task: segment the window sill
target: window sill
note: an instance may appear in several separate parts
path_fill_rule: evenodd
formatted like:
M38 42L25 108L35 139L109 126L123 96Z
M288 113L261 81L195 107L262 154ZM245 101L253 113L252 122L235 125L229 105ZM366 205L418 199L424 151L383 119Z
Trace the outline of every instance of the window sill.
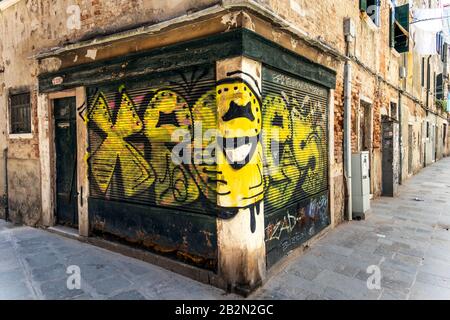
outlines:
M380 27L376 25L366 12L362 12L361 15L362 20L364 20L369 28L373 31L377 31L381 28Z
M33 134L31 133L26 133L22 134L9 134L9 139L12 140L28 140L33 138Z
M399 58L401 57L401 55L395 48L391 47L391 52L394 57Z
M3 11L12 6L16 4L18 2L22 0L4 0L0 2L0 11Z

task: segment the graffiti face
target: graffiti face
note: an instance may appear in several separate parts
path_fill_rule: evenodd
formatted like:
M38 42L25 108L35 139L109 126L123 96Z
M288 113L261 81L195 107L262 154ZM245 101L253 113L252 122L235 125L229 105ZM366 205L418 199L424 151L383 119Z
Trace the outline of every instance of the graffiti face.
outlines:
M302 187L305 192L309 194L317 193L325 178L325 174L323 169L326 161L326 150L322 141L325 136L322 127L318 125L320 118L315 104L306 97L301 106L294 99L292 112L293 128L293 149L295 160L303 175L303 183Z
M273 90L266 94L262 104L261 98L253 87L241 79L230 79L206 88L191 86L148 90L149 103L141 103L138 116L133 100L121 89L121 102L113 116L103 93L97 95L88 109L88 120L104 134L96 135L94 140L99 141L90 160L90 170L100 192L106 195L111 186L111 181L119 181L116 192L120 198L122 192L128 202L139 195L139 201L147 201L144 197L150 197L149 204L167 207L185 207L194 206L216 210L221 218L231 219L242 209L249 209L251 230L255 231L255 214L259 213L260 203L264 198L266 211L283 209L324 191L326 187L326 133L324 129L323 107L304 90L302 94ZM179 141L174 140L177 130L190 133L191 137L186 142L190 163L176 164L172 158L173 149ZM142 89L137 89L136 101L142 101Z
M189 107L185 99L172 90L161 90L156 92L149 104L144 116L145 126L144 133L150 142L152 149L150 162L154 169L156 176L156 181L154 188L156 195L155 200L158 205L168 206L169 205L185 205L193 202L198 198L199 193L194 181L187 169L182 166L173 164L171 156L172 149L176 142L172 136L177 130L191 131L192 127L192 119Z
M263 199L264 191L262 146L260 139L262 124L261 104L259 98L248 84L241 80L219 84L216 89L217 94L216 99L219 120L218 127L219 133L218 142L220 151L217 156L218 164L217 201L219 206L223 208L245 208L254 206Z
M95 152L90 159L91 169L92 174L98 186L103 193L106 193L113 177L117 162L120 162L120 169L122 173L122 179L123 189L126 197L131 197L141 192L149 187L154 182L154 176L150 166L138 151L129 143L125 139L130 136L141 131L143 126L142 122L137 114L134 106L131 100L126 93L122 91L121 103L117 112L116 122L113 125L111 111L103 94L98 94L88 115L88 121L92 121L107 137Z
M145 134L151 141L160 142L172 142L172 134L178 129L191 130L192 126L192 119L188 105L185 99L173 91L169 90L159 90L151 100L144 116L145 126Z
M202 137L201 144L197 146L194 141L193 162L192 166L196 174L193 175L196 182L205 197L212 202L216 202L218 175L216 153L217 149L216 128L217 124L216 117L217 110L216 97L216 89L209 91L200 98L195 104L192 110L193 117L195 126L195 130L199 130L198 134Z
M294 160L291 141L292 139L292 127L291 116L288 103L284 98L279 95L271 94L265 98L263 106L264 114L263 121L265 154L267 163L266 198L272 207L279 208L284 205L282 200L291 198L295 190L295 186L298 182L300 175L300 171Z

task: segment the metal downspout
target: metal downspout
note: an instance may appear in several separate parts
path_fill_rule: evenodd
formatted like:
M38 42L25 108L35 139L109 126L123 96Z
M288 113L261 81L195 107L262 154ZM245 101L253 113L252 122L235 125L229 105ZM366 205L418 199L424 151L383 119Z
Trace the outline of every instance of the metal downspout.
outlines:
M351 63L349 58L345 63L344 72L344 175L346 180L347 200L347 221L353 221L352 198L352 192L351 153L351 110L352 88L352 68ZM347 57L349 57L349 41L350 40L346 39L347 51Z
M402 185L403 181L403 146L402 117L402 94L399 90L398 105L398 112L399 118L398 116L399 124L399 133L398 137L399 153L399 184Z

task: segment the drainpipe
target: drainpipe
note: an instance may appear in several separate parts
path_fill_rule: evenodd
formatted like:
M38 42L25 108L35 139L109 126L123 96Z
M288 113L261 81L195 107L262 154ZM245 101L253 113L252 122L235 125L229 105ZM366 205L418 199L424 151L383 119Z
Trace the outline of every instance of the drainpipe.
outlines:
M426 105L428 110L430 107L430 99L431 81L431 70L430 72L431 65L430 61L432 57L431 55L430 55L427 60L427 78L426 97Z
M346 55L348 59L346 60L344 70L344 175L346 180L347 200L347 221L353 221L352 204L352 184L351 161L352 152L351 147L351 110L352 88L352 68L349 56L349 50L351 38L347 36L346 39Z
M8 221L9 217L9 208L8 181L8 148L5 148L3 151L4 163L4 184L5 188L4 193L4 198L5 220Z

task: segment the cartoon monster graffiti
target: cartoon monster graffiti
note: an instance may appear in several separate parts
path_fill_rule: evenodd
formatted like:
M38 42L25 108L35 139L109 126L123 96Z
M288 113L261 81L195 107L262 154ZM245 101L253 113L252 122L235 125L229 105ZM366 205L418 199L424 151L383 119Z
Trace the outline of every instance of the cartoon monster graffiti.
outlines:
M189 132L192 130L193 122L188 104L185 99L172 90L158 90L151 100L145 112L144 119L144 134L148 139L151 145L151 153L150 162L154 170L157 174L155 184L156 204L162 206L166 205L187 204L191 203L198 198L199 192L194 180L186 168L181 165L174 164L171 157L173 148L176 144L171 137L175 131L183 129Z
M218 148L217 143L217 136L216 132L217 122L217 116L216 91L213 89L204 94L196 102L192 110L192 115L194 122L195 137L200 136L204 138L199 141L193 141L192 163L189 167L193 174L192 175L205 198L211 203L217 203L217 194L218 174L216 152Z
M106 193L112 181L115 170L119 167L121 172L122 181L124 194L128 197L132 197L145 190L154 183L154 174L151 167L141 154L125 139L132 135L140 132L143 128L143 124L136 112L135 106L123 87L120 87L121 102L116 114L116 120L113 124L111 110L104 95L100 93L97 94L87 116L87 121L90 122L99 129L106 135L105 139L93 153L89 160L92 175L102 193Z
M293 154L292 138L293 134L291 113L288 102L281 95L269 94L264 101L263 107L264 113L263 118L265 157L266 155L266 197L267 204L276 209L280 209L286 204L286 200L291 199L296 189L295 187L300 179L300 171L294 159Z
M120 104L115 109L102 92L95 94L87 110L88 129L95 132L95 141L99 141L89 160L91 176L95 183L90 186L106 196L115 177L122 183L114 187L118 199L133 202L139 195L139 203L166 207L191 208L196 205L205 208L214 208L220 218L231 219L242 209L249 209L251 232L256 231L256 215L260 213L260 203L265 199L265 207L276 212L317 194L326 188L326 132L322 106L305 94L301 96L295 92L288 94L278 89L265 95L264 101L256 87L239 78L232 78L215 84L178 86L174 85L138 90L140 97L145 90L145 98L137 107L123 86L119 88ZM187 146L191 163L176 164L172 160L173 150L178 141L173 141L173 135L179 129L191 134ZM199 145L195 140L197 129L203 139ZM210 130L215 130L217 135L205 136ZM146 197L153 199L147 202Z
M220 149L217 156L217 169L218 173L217 198L218 206L222 208L224 213L228 218L237 215L237 209L250 208L251 230L255 233L256 225L255 213L259 214L259 204L264 198L263 153L261 141L262 123L262 113L260 99L251 86L242 80L230 80L219 84L216 88L218 117L218 129L219 133L218 142Z

